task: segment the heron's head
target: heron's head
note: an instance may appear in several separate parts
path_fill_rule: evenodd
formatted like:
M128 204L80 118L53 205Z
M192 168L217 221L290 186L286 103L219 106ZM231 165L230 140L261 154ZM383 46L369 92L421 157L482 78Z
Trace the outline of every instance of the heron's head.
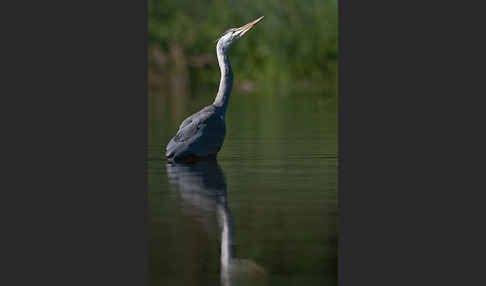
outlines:
M225 52L227 50L230 45L238 39L240 38L253 27L253 26L264 18L264 16L261 16L261 17L241 27L237 28L233 28L229 29L221 35L222 36L218 39L217 46L222 48Z

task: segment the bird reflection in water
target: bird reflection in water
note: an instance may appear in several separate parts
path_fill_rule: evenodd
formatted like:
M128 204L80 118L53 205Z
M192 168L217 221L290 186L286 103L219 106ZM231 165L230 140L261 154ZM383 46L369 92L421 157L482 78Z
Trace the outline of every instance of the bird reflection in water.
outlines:
M234 230L232 217L228 202L227 187L225 177L223 171L216 160L189 163L169 163L166 165L169 182L177 187L178 191L183 202L195 212L211 212L215 214L219 228L221 245L220 250L220 270L221 284L224 286L247 285L265 285L267 279L266 270L252 260L235 258L234 243Z

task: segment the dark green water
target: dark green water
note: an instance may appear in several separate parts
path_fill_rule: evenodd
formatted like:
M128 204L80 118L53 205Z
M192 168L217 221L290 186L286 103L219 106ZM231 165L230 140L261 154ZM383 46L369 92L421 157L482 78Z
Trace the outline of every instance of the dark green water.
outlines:
M337 175L337 106L335 97L319 91L255 92L245 93L233 92L227 116L227 135L216 165L212 164L187 166L168 166L162 155L163 150L183 119L212 102L216 90L183 96L166 95L161 91L150 93L149 104L148 188L149 194L149 265L151 285L337 285L337 248L338 226ZM221 265L222 217L232 218L231 223L224 225L231 230L234 253L231 271L225 271Z

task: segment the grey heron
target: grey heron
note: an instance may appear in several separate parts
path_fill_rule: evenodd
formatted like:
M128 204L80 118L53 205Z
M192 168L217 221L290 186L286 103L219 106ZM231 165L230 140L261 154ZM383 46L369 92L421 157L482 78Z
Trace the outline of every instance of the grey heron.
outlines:
M263 19L263 16L239 28L232 28L223 33L217 42L216 48L216 52L221 74L221 78L219 88L217 94L213 103L185 119L181 124L175 136L171 139L166 148L166 156L169 161L193 161L201 159L215 159L217 154L222 147L226 133L225 117L228 106L232 88L233 79L233 75L229 60L227 53L230 46L247 32L257 23Z

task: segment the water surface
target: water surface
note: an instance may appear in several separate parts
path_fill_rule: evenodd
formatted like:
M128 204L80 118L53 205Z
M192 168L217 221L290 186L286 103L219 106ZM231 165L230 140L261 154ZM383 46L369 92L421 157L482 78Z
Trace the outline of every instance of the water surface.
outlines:
M202 165L168 165L161 155L166 144L175 133L182 120L211 102L216 92L212 90L183 95L167 95L162 91L152 91L149 97L149 130L148 165L149 219L150 223L149 264L151 285L337 285L337 226L338 218L337 185L337 118L335 97L320 90L299 91L233 92L227 116L227 135L216 164ZM230 231L231 257L227 268L221 258L225 241L223 233L225 228Z

